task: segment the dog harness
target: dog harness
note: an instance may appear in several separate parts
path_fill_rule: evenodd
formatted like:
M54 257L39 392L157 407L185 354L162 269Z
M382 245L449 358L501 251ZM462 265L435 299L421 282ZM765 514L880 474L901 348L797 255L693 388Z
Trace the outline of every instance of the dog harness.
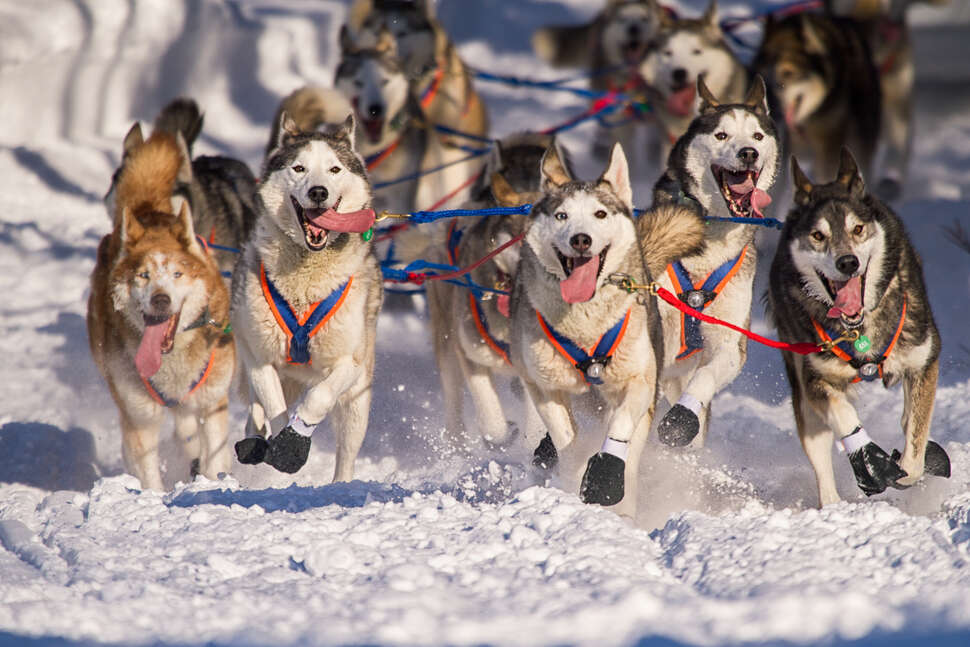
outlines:
M739 270L746 254L747 246L745 246L738 256L725 262L713 271L703 280L696 283L692 282L690 275L679 260L668 265L667 272L672 283L679 292L677 297L692 308L701 312L715 300L721 291ZM676 357L677 360L683 360L703 349L704 343L700 327L701 322L696 318L681 312L681 346Z
M595 346L588 352L570 339L559 333L547 323L540 313L536 310L536 315L541 328L554 348L568 360L572 362L574 367L582 374L587 384L598 385L604 384L601 377L613 354L624 336L629 320L632 308L627 310L624 317L602 335Z
M262 263L260 267L260 280L264 296L269 307L281 329L286 333L289 340L287 362L291 364L310 364L309 341L334 315L342 306L353 280L353 275L324 299L313 304L298 318L289 304L279 292L268 276Z
M386 148L365 158L365 165L367 170L371 171L376 168L390 156L399 145L401 140L400 136Z
M204 383L208 376L213 363L215 353L215 349L213 349L201 374L191 385L188 391L183 397L176 400L165 396L161 392L155 385L151 379L142 377L142 381L148 393L153 400L164 407L173 408L179 405L189 397Z
M426 110L433 101L439 91L444 74L444 67L438 62L433 76L427 87L422 92L419 101L421 108Z
M857 370L857 375L851 382L872 381L883 378L883 365L897 342L904 326L907 307L906 301L904 300L899 322L895 333L883 351L877 357L870 359L855 357L855 347L847 342L841 342L831 347L832 354L849 364ZM813 318L812 323L822 342L829 342L839 335L833 335Z

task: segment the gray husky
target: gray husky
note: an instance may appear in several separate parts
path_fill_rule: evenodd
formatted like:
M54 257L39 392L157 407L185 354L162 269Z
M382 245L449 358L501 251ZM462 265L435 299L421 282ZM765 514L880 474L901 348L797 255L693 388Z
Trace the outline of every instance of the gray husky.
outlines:
M654 204L673 203L689 205L708 218L760 218L771 199L769 194L776 176L780 153L778 138L766 104L764 83L757 77L744 102L721 104L708 90L702 77L697 83L701 99L700 114L674 146L665 172L654 188ZM664 397L673 405L658 425L659 438L666 444L678 446L689 444L701 432L699 443L705 442L712 398L739 375L746 358L746 338L726 328L702 322L664 304L662 312L665 346L663 380ZM745 328L749 324L757 251L754 244L756 226L715 219L707 224L704 250L683 257L668 265L658 281L691 307Z
M803 12L778 20L769 15L766 21L763 41L752 65L754 70L765 78L770 92L779 105L780 119L785 125L792 155L811 162L813 172L822 177L833 177L838 170L840 149L844 145L854 151L865 177L869 177L880 131L881 115L881 93L878 75L864 33L856 21L823 14Z
M179 213L182 201L187 202L193 219L195 233L208 242L238 250L249 236L255 224L255 209L254 198L256 180L246 163L224 156L202 156L192 159L191 148L203 125L203 117L194 99L178 98L166 105L156 118L153 127L153 132L165 132L175 136L182 153L183 160L171 189L174 213ZM109 212L113 214L117 180L121 175L131 154L145 141L140 124L136 122L125 136L121 164L114 174L111 187L104 199ZM238 257L238 253L215 249L210 249L223 273L231 271Z
M646 244L641 251L641 242L658 240L648 232L639 232L632 216L632 192L626 159L619 143L613 149L609 166L596 182L576 182L564 176L553 154L545 155L542 167L543 195L534 206L512 291L510 357L520 374L548 432L534 452L534 464L543 471L555 467L559 450L568 446L577 435L570 397L595 389L607 401L609 411L602 450L589 459L579 492L584 502L619 506L619 513L635 515L638 463L654 413L663 348L660 320L654 299L641 303L637 296L615 287L610 278L619 273L639 284L651 279L643 258L668 260L699 243L703 228L700 224L677 235L660 236L666 252ZM669 218L652 214L640 219L646 224L662 223Z
M235 447L239 461L248 464L266 463L283 472L297 472L308 457L311 433L329 415L338 441L334 480L351 480L355 460L367 428L370 407L377 318L382 298L382 276L369 237L374 222L369 184L361 157L354 147L355 122L352 115L340 126L303 134L284 113L276 146L265 162L257 197L259 212L257 228L233 274L231 316L239 353L253 395L246 435Z
M781 339L790 342L835 342L830 351L807 356L783 353L800 441L816 474L820 505L838 502L831 455L833 434L845 450L859 486L866 495L913 485L925 473L949 477L949 460L942 448L928 438L937 382L940 341L924 287L921 264L897 216L867 191L852 154L843 148L836 181L813 185L792 158L795 199L770 271L769 306ZM855 394L855 383L878 379L887 387L902 381L904 401L902 423L905 441L902 453L887 454L867 434L849 398ZM857 338L852 344L844 340L848 333Z

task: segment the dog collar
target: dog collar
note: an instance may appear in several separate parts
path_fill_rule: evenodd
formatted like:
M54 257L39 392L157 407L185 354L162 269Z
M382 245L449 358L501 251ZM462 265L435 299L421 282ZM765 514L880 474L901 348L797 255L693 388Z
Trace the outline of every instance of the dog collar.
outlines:
M730 259L715 269L704 280L693 283L689 273L679 260L672 262L667 268L667 273L673 285L678 291L678 298L692 308L701 312L717 298L722 290L738 272L746 254L747 244L735 259ZM701 322L696 318L681 312L681 346L676 357L677 360L683 360L703 349L704 345L700 327Z
M353 276L324 299L313 304L298 318L291 307L269 278L262 263L260 263L260 279L264 297L280 328L288 335L288 351L287 362L291 364L310 364L309 341L333 316L341 307L352 284Z
M855 346L846 342L840 342L831 346L831 353L857 370L857 375L851 382L872 381L883 378L883 366L885 361L891 353L901 334L906 319L907 304L904 300L898 325L894 334L883 351L877 357L871 358L860 357L856 356L856 350ZM824 342L830 342L838 336L833 335L813 318L812 323L820 339Z
M627 310L625 314L621 319L602 335L596 345L588 352L580 346L554 329L537 310L536 316L541 328L552 345L559 353L572 362L573 366L582 374L587 384L598 385L603 384L602 375L616 349L619 345L626 331L632 309Z
M192 383L187 393L182 397L178 399L169 398L162 393L155 385L151 378L146 378L142 377L142 381L150 397L156 402L161 405L169 408L173 408L181 404L197 390L205 381L209 375L213 362L215 354L215 349L214 347L200 376Z

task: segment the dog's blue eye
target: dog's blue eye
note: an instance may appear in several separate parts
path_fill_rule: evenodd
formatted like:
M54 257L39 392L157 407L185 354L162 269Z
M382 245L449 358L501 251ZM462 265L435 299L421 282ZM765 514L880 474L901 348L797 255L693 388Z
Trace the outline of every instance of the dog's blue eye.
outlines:
M607 216L607 212L604 210L597 210L594 214L595 217L599 219L605 219Z
M182 277L182 272L178 271L174 272L174 278L176 278L177 279Z
M762 141L764 138L764 134L759 132L755 132L757 133L754 133L753 138L757 141Z
M727 139L728 135L726 132L722 131L715 133L715 138L722 141L726 139Z
M150 276L149 272L145 271L138 274L139 278L146 279L146 280L150 278Z
M307 170L306 169L303 165L297 164L292 167L292 170L297 173L303 173Z
M554 216L556 220L563 221L567 219L568 219L568 215L564 212L557 212Z

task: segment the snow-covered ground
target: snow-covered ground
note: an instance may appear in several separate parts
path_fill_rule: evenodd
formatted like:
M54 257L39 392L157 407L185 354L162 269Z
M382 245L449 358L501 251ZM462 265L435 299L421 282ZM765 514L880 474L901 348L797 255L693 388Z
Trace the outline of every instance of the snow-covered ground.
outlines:
M411 313L385 312L380 321L375 405L354 483L327 486L333 467L333 437L317 432L309 463L295 478L242 465L222 481L186 483L187 469L170 440L165 444L167 493L144 492L122 471L117 413L88 354L84 316L96 245L109 226L101 201L132 120L148 121L174 95L193 95L207 112L198 153L229 153L256 167L278 99L304 82L329 83L337 56L335 34L344 17L344 2L306 1L8 0L0 3L0 492L0 645L302 645L306 644L459 645L964 645L970 642L970 416L970 256L946 240L940 228L959 220L970 229L970 67L962 83L919 85L916 152L906 201L899 208L924 262L931 299L943 339L942 373L931 435L951 453L954 477L866 499L857 491L845 457L834 458L845 503L815 510L814 477L797 441L778 352L751 345L743 376L717 400L707 449L675 452L650 441L643 462L640 509L635 522L578 501L576 470L601 437L595 411L581 417L589 432L551 487L534 486L528 468L529 443L470 458L454 454L440 439L441 407L424 319ZM468 61L482 69L556 78L528 49L528 34L543 23L579 21L596 10L584 0L442 0L438 10ZM480 84L497 135L554 124L584 107L566 96ZM859 405L870 433L885 447L900 446L901 391L868 386ZM594 130L584 126L565 137L586 176L598 172L585 153ZM957 6L949 13L920 12L921 39L940 23L968 23ZM778 3L721 2L731 14ZM234 403L232 441L242 436L242 409ZM637 195L644 204L654 177L640 177ZM756 305L755 331L772 334Z

